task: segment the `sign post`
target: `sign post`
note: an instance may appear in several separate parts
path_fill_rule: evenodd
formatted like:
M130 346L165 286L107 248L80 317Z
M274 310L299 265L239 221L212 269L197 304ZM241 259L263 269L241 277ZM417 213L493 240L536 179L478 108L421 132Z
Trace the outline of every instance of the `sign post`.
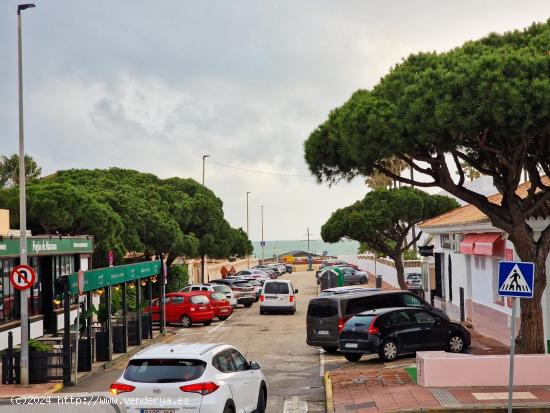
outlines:
M513 395L514 361L516 332L515 332L517 301L518 298L532 298L534 287L534 263L526 262L500 261L499 266L499 288L498 295L504 297L512 297L511 331L510 348L509 388L508 405L508 413L512 413Z

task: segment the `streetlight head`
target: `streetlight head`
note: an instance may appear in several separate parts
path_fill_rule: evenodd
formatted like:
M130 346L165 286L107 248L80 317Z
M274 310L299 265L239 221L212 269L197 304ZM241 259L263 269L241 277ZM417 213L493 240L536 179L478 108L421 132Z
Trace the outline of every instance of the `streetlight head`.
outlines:
M203 155L203 159L211 156L212 155Z
M29 8L33 8L37 6L36 5L31 3L27 3L29 4L22 4L18 5L17 12L17 14L20 14L21 11Z

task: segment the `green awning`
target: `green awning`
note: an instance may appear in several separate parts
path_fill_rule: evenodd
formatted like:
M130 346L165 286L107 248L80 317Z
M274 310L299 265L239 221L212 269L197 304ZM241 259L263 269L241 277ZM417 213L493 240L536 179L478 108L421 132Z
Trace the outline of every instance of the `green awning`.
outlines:
M84 292L96 290L110 285L114 285L155 275L160 274L161 270L161 260L155 261L148 261L140 263L116 266L84 271ZM69 275L69 284L71 294L78 294L78 273L73 273Z

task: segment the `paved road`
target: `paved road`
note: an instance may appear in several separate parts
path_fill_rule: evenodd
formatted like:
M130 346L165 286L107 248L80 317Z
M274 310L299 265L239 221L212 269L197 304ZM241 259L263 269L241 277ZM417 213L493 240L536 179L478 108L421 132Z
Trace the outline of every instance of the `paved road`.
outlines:
M304 411L305 406L310 412L321 411L324 398L319 351L306 345L305 316L309 299L317 294L317 287L312 272L301 272L285 276L290 279L299 291L297 302L297 312L293 315L268 315L260 316L258 304L254 304L250 309L239 308L229 320L215 323L208 327L196 326L190 329L178 329L176 335L169 338L170 342L176 343L197 342L227 342L239 348L249 360L259 361L268 383L268 412L275 413ZM63 389L63 395L88 392L103 392L108 389L110 384L120 376L125 364L120 364L73 387Z

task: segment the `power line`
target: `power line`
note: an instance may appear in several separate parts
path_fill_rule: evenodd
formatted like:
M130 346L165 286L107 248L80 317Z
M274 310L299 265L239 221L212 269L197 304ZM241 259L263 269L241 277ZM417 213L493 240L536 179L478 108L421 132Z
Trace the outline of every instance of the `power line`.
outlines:
M263 171L246 168L239 167L218 162L210 160L207 160L207 163L215 164L223 167L238 170L245 172L276 176L293 177L312 178L308 175L294 174L289 174L278 172L267 171Z

